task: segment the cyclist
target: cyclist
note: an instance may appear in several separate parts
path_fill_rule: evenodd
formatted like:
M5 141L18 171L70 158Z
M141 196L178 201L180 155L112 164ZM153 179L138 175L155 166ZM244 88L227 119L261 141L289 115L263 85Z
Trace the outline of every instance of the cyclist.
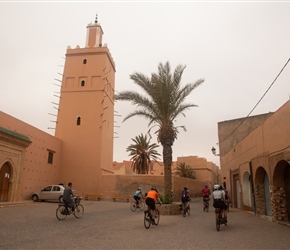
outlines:
M190 199L189 195L189 191L187 187L184 187L184 190L182 192L181 200L182 202L183 207Z
M225 193L225 202L228 207L229 205L230 202L231 204L231 200L229 195L228 190L225 189L227 188L223 188L223 189Z
M65 204L65 206L70 207L72 211L73 214L74 212L74 210L75 206L73 197L74 197L72 189L72 184L73 183L69 182L67 188L66 186L63 192L63 200Z
M202 190L203 200L203 210L205 210L205 202L208 201L209 201L210 190L209 189L207 183Z
M222 210L222 218L226 223L227 221L227 205L225 203L225 193L221 185L215 185L214 188L213 197L214 201L213 206Z
M153 226L155 223L154 219L156 214L156 208L155 204L157 200L160 204L162 204L161 200L160 200L158 192L155 186L152 186L150 191L148 191L145 201L145 202L147 205L152 211L152 222Z
M138 208L140 204L140 199L144 197L143 196L141 188L139 187L134 194L134 198L136 202L137 206Z

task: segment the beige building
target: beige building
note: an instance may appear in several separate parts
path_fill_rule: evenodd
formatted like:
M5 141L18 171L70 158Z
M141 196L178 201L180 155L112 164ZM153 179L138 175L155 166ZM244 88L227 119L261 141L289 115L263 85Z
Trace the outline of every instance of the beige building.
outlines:
M196 180L201 181L202 181L206 184L208 184L211 189L213 188L214 184L218 183L222 183L221 182L220 170L218 166L211 162L209 162L204 158L203 158L196 156L185 156L187 157L182 156L184 157L177 157L177 160L176 167L178 163L180 163L184 162L188 165L192 167L195 172L196 176Z
M153 166L149 175L145 176L137 176L133 175L130 162L113 163L114 112L115 64L108 48L103 42L103 31L97 20L87 26L87 34L85 47L67 48L63 75L60 92L60 97L57 109L58 111L56 122L55 135L53 136L7 114L0 111L0 201L15 201L28 199L31 193L48 185L62 183L66 184L70 181L79 195L87 193L101 193L106 197L110 197L113 193L132 194L138 186L142 186L145 190L150 188L152 184L157 185L161 193L163 192L163 167L162 163ZM205 159L192 159L188 157L189 163L199 162L196 166L198 180L191 180L183 178L173 177L173 186L177 193L181 191L183 186L187 185L192 190L196 190L197 196L204 183L210 181L211 172L217 172L212 167L212 163L208 163Z
M221 176L226 180L227 186L231 193L232 199L232 205L237 208L254 211L258 215L268 216L274 221L290 221L290 125L290 101L288 101L275 112L252 117L218 123L221 169Z

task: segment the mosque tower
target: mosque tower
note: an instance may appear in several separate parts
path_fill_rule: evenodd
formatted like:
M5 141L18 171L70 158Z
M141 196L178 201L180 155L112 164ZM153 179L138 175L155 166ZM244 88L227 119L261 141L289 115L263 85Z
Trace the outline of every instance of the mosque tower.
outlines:
M60 176L59 180L65 184L69 181L73 183L73 188L81 195L88 192L96 192L100 191L101 179L103 173L112 174L113 150L114 124L114 101L115 79L115 64L109 50L106 45L102 43L103 34L103 30L96 17L95 22L88 25L87 30L86 44L83 49L78 46L73 50L69 45L67 49L61 88L61 91L56 125L55 136L62 140L60 167Z

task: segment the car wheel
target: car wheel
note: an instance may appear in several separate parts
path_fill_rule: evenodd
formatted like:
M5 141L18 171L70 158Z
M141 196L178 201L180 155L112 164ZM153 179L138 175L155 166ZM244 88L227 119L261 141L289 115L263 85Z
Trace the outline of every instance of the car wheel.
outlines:
M39 199L37 195L32 195L32 197L31 197L34 202L37 202L38 200Z
M59 202L62 203L63 203L63 196L60 196L59 198Z

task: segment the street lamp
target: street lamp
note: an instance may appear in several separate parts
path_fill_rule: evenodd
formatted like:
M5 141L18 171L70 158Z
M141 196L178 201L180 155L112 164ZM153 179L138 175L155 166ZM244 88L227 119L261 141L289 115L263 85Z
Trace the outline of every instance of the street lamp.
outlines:
M220 154L216 154L216 150L215 147L211 147L213 148L211 149L212 153L216 156L220 156Z

